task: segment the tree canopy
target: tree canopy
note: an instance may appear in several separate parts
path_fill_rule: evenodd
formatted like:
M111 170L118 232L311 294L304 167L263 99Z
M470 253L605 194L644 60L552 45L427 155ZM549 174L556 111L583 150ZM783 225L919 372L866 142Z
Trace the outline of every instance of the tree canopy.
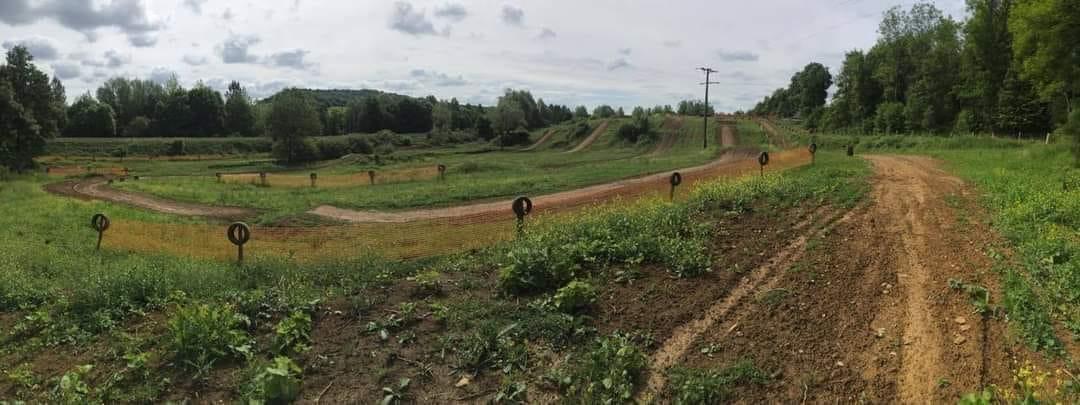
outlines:
M33 56L23 46L15 46L6 53L6 63L0 67L0 166L19 172L33 167L33 157L43 152L46 140L56 136L61 132L66 121L64 110L65 95L63 86L55 78L51 80L33 64Z

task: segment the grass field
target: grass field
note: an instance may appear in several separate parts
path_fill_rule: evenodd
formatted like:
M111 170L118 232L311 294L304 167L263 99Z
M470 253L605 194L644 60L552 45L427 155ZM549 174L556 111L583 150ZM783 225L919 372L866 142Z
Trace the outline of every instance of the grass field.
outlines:
M257 260L242 266L143 253L94 252L94 233L83 224L92 213L106 209L106 204L72 200L45 194L39 187L44 178L34 177L0 184L0 224L8 253L0 263L0 323L3 327L0 393L11 399L56 402L160 401L184 398L196 386L206 398L280 400L274 384L295 385L303 399L315 399L336 367L320 359L329 356L338 365L365 369L361 392L330 394L334 401L373 397L383 386L418 399L441 392L459 378L442 371L471 370L474 385L538 399L553 394L581 400L616 398L639 387L640 358L647 344L642 335L611 334L604 321L595 321L580 311L591 305L588 291L661 266L673 276L692 279L711 271L709 241L718 225L755 211L765 212L801 204L851 206L865 195L866 163L830 154L816 166L773 175L718 182L675 204L653 200L592 209L530 233L527 238L460 256L403 262L364 257L300 266L277 260ZM414 363L353 363L332 354L328 336L337 329L334 313L369 324L354 339L380 357L391 352L423 365L414 375ZM153 221L177 219L109 206L116 215ZM566 383L550 389L538 382L551 369L563 374ZM563 355L594 359L554 366L547 357ZM378 291L414 291L416 295L386 296ZM409 383L400 384L399 377L413 376ZM493 295L491 290L507 291L509 296ZM624 377L607 383L608 375Z
M135 175L148 176L144 180L124 182L118 187L182 201L256 208L262 209L258 222L268 222L299 214L323 204L346 208L387 210L450 205L518 195L539 195L642 175L702 164L716 157L721 149L714 141L707 150L695 145L701 135L701 127L685 129L679 135L688 141L678 143L667 153L647 157L650 145L627 145L614 138L615 124L591 147L578 153L564 153L567 148L550 145L531 152L492 149L486 146L466 145L400 152L385 158L378 164L368 158L327 163L293 171L280 171L267 159L233 158L216 161L159 161L129 160L122 163ZM294 174L303 185L312 171L324 176L356 174L360 182L354 187L313 188L305 187L266 187L248 183L219 183L213 174L219 172L251 172L265 170L281 175ZM448 166L444 182L433 176L418 180L368 186L366 173L370 170L390 174L403 171L432 170L438 163ZM95 164L106 165L110 163L98 160Z

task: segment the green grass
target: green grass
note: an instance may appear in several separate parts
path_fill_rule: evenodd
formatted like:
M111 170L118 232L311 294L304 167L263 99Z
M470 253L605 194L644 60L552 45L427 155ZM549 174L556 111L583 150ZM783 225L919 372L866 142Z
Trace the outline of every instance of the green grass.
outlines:
M475 370L497 379L501 370L511 382L534 381L551 366L535 351L538 344L560 353L592 353L592 360L573 365L564 393L587 396L578 388L605 384L607 363L635 373L641 368L637 356L618 349L630 346L623 341L587 348L597 335L589 317L572 315L530 304L528 297L491 294L497 269L509 265L510 254L534 261L539 250L556 251L562 244L574 246L566 265L586 280L589 273L656 262L671 269L706 270L709 260L684 263L673 258L712 254L701 249L709 234L691 230L723 213L824 203L849 206L864 196L869 169L864 161L824 152L816 166L708 184L680 202L645 201L574 216L563 225L554 224L529 230L536 250L523 250L524 241L511 242L463 255L402 262L366 257L302 264L256 258L242 266L173 256L93 250L95 234L85 223L93 213L106 210L115 217L175 223L183 219L100 203L58 197L42 192L43 176L29 176L0 184L0 272L0 319L13 327L0 333L0 358L34 359L59 348L105 347L136 360L150 358L163 361L108 360L108 356L95 356L93 373L86 374L90 399L129 398L136 402L161 402L163 393L176 389L182 396L193 366L202 376L227 366L251 370L251 376L234 383L267 387L276 385L258 378L268 359L279 355L281 337L303 336L307 327L287 327L277 320L298 312L313 313L317 301L348 301L349 311L374 325L373 337L385 330L389 342L397 342L416 332L410 319L425 313L444 321L445 329L422 332L440 335L429 360ZM404 278L421 274L431 288L431 279L449 278L460 292L404 304L394 313L365 313L389 286L401 286ZM635 234L665 261L642 256L617 243L623 232ZM639 389L640 378L619 379L597 395L623 398ZM139 344L129 344L128 330L151 318L170 320L168 330L140 330ZM237 314L251 322L252 360L245 360L249 349L235 336ZM112 371L134 375L130 369L152 376L131 385L107 385ZM215 338L221 364L194 350L207 335ZM57 381L52 380L20 398L43 400ZM203 313L202 304L228 312L224 315ZM288 373L289 385L302 374ZM697 273L688 270L680 275L690 277Z
M933 152L952 171L975 184L983 195L983 200L993 213L993 224L1011 243L1018 254L1016 268L1003 261L1000 266L1005 276L1005 303L1011 319L1015 319L1019 334L1033 347L1054 352L1061 350L1061 343L1054 333L1056 329L1068 332L1073 340L1080 338L1080 189L1065 190L1063 182L1078 175L1077 170L1068 168L1072 157L1061 147L1033 145L1025 148L981 150L957 150Z

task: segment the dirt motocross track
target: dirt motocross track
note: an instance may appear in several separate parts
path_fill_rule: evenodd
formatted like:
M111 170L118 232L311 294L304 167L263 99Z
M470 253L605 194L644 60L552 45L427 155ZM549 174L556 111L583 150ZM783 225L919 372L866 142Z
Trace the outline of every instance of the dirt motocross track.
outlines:
M936 161L921 157L871 156L874 175L870 201L842 215L827 209L784 230L790 232L789 240L768 251L773 256L748 273L721 298L699 308L697 318L675 327L652 354L643 399L662 397L667 383L665 369L671 366L712 368L747 359L771 373L772 381L740 391L735 397L748 403L825 403L867 401L871 403L949 403L992 383L1008 387L1013 359L1005 336L1005 322L973 313L974 308L966 294L949 288L950 278L983 285L991 290L991 305L1001 300L984 248L998 242L985 224L958 218L955 201L970 193L960 180L937 169Z

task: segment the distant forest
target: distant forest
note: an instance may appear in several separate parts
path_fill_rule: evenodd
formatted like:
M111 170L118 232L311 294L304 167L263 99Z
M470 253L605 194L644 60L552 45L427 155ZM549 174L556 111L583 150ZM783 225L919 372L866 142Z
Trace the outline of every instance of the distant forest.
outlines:
M930 3L917 4L906 10L896 6L885 13L879 27L877 43L867 51L853 50L847 53L839 73L834 76L820 63L812 63L793 76L788 87L778 89L755 106L751 113L801 119L809 129L844 130L865 133L989 133L1040 137L1070 121L1070 111L1079 126L1080 120L1075 114L1075 99L1080 93L1080 0L967 0L968 14L964 21L953 20ZM834 83L836 87L831 102L826 104L827 91Z

